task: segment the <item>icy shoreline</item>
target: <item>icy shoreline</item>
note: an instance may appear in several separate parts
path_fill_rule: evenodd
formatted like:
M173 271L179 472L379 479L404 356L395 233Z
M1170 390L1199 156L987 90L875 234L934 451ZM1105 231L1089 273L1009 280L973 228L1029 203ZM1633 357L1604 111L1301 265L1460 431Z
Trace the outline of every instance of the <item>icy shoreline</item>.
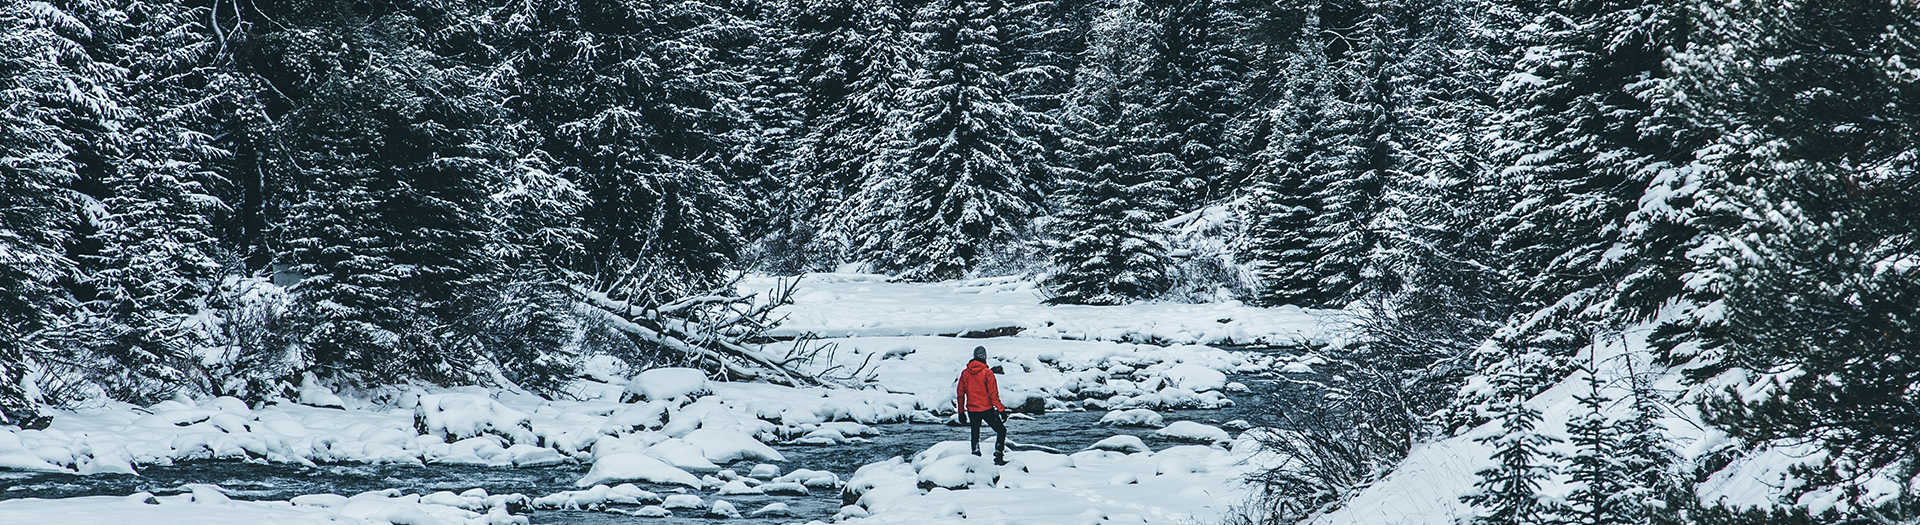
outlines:
M803 282L801 300L788 312L793 329L807 332L879 330L912 335L774 343L769 353L809 344L823 356L809 365L822 376L840 374L847 389L708 381L695 370L652 369L629 377L619 366L600 366L562 390L573 399L552 399L481 387L389 389L375 400L305 384L298 398L252 406L233 398L176 399L147 407L117 404L93 410L57 413L45 430L0 430L0 470L136 474L145 466L206 459L299 464L419 464L512 468L575 464L589 467L572 493L531 495L544 504L587 508L614 497L650 501L633 482L713 494L839 490L845 473L766 479L741 474L748 466L784 460L771 445L855 446L879 432L872 425L896 422L939 423L952 413L953 377L977 346L987 346L1007 405L1030 411L1091 410L1126 415L1157 409L1216 408L1230 404L1228 374L1264 372L1311 363L1178 342L1322 341L1330 314L1257 309L1238 305L1142 305L1092 310L1036 306L1030 286L1019 282L885 283L870 276L816 275ZM1222 430L1180 427L1203 444L1164 450L1101 450L1063 454L1019 452L999 488L1026 495L995 497L1053 499L1028 490L1072 485L1100 516L1128 518L1138 513L1100 511L1103 491L1208 484L1208 499L1232 490L1237 470L1251 452ZM976 500L991 491L949 497L955 487L921 489L918 478L903 491L859 495L860 510L843 512L841 519L868 518L882 523L951 517L923 508ZM968 339L931 335L969 323L999 324L993 315L1023 317L1029 327L1014 337ZM262 516L329 515L292 501L243 504ZM1204 511L1192 505L1174 504L1143 515L1150 521ZM447 523L494 523L500 516L437 511ZM0 500L0 512L30 512L50 500ZM125 501L71 497L71 506L124 506ZM1200 470L1161 471L1170 462L1199 465ZM976 309L974 319L954 321L958 310ZM386 500L414 498L416 505L424 495L383 494ZM181 502L162 498L147 507L167 507ZM774 282L749 279L746 288ZM1126 473L1133 480L1108 487Z

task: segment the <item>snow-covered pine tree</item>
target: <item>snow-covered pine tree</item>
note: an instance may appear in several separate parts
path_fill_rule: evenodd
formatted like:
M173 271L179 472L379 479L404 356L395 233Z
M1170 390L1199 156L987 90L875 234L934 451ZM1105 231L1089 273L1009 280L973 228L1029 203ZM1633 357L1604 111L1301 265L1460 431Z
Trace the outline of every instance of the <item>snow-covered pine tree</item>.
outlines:
M828 270L841 261L844 240L831 238L829 217L858 187L867 164L882 155L883 135L917 58L907 33L909 22L901 4L893 0L821 0L797 2L781 18L789 34L780 57L791 64L780 81L794 91L792 104L801 121L793 149L773 168L785 178L782 198L771 204L782 207L776 220L782 225L759 242L765 269L781 273Z
M1587 391L1573 397L1582 410L1571 414L1566 426L1573 452L1567 459L1566 472L1575 486L1567 499L1567 516L1574 525L1612 525L1630 523L1616 499L1628 484L1622 478L1629 474L1619 455L1619 431L1607 411L1610 400L1602 391L1602 382L1597 375L1598 371L1590 355L1589 361L1581 370L1587 385Z
M1689 507L1697 506L1693 493L1681 474L1685 464L1672 442L1662 421L1666 418L1671 401L1653 385L1661 375L1638 361L1638 356L1627 354L1626 358L1628 415L1615 423L1616 431L1615 459L1620 468L1621 490L1611 496L1613 505L1624 523L1654 525L1679 525L1693 522L1693 517L1687 514Z
M1666 242L1632 248L1623 244L1626 222L1656 177L1688 162L1693 148L1685 133L1671 130L1672 112L1662 110L1658 93L1666 78L1666 49L1685 42L1683 7L1659 1L1541 3L1520 1L1516 9L1544 9L1525 30L1514 33L1526 50L1500 95L1510 104L1498 119L1503 130L1495 161L1506 167L1519 200L1499 221L1504 232L1499 241L1517 279L1524 280L1523 298L1535 312L1530 334L1582 317L1606 316L1616 287L1627 273L1657 280L1656 274L1638 273L1681 255L1674 244L1687 241L1684 237L1644 237L1640 240ZM1643 310L1660 299L1647 298ZM1663 286L1644 280L1642 286Z
M1143 17L1144 4L1138 0L1116 0L1094 21L1092 40L1077 77L1065 124L1075 148L1075 167L1063 182L1059 219L1064 241L1051 252L1055 269L1046 284L1054 296L1047 301L1052 304L1120 304L1157 295L1167 290L1169 261L1160 224L1172 212L1173 181L1180 174L1174 155L1154 151L1166 128L1151 119L1149 107L1155 94L1145 73L1151 68L1154 25Z
M95 383L115 399L146 404L170 397L178 389L204 388L192 346L206 342L200 333L183 324L204 307L223 270L214 258L218 250L207 215L221 206L206 186L222 179L213 169L227 152L199 128L207 125L207 114L196 105L207 97L186 80L207 56L210 40L196 20L202 12L175 3L136 1L113 9L134 16L106 18L117 21L110 38L99 41L129 72L115 87L127 110L111 147L114 155L100 184L106 192L91 240L99 251L80 261L90 300L85 303L100 340L89 344L96 362L90 371Z
M1492 352L1474 358L1486 376L1502 373L1495 367L1521 366L1540 379L1524 392L1527 396L1549 387L1577 367L1572 360L1591 332L1612 330L1621 321L1652 315L1678 281L1675 261L1693 241L1686 228L1673 228L1670 214L1640 213L1641 202L1664 206L1657 188L1677 184L1667 179L1684 173L1698 134L1675 118L1667 93L1671 77L1663 64L1668 47L1685 42L1683 8L1661 2L1606 2L1542 3L1523 0L1500 3L1504 11L1533 17L1505 32L1519 50L1518 70L1508 74L1498 94L1507 104L1492 120L1499 132L1489 162L1501 168L1492 181L1510 195L1505 212L1486 221L1497 235L1493 241L1519 316L1492 336L1500 341L1482 347ZM1455 405L1497 404L1502 397L1470 393ZM1472 423L1471 416L1454 424Z
M0 207L0 385L0 424L42 429L48 422L39 411L40 400L30 385L23 382L48 350L47 339L69 322L74 300L59 283L72 275L74 263L63 254L63 245L70 241L72 216L79 210L78 195L69 188L77 169L69 157L74 134L62 125L75 122L100 122L98 117L113 108L114 101L104 95L99 67L72 38L90 35L91 30L69 14L49 4L37 2L7 2L0 5L0 196L7 204Z
M1404 31L1391 19L1400 7L1396 0L1354 0L1327 3L1321 7L1321 27L1331 33L1326 38L1329 92L1324 100L1322 120L1313 130L1322 149L1309 153L1303 164L1315 181L1322 212L1315 217L1310 247L1319 257L1313 269L1323 297L1337 305L1378 292L1397 291L1397 278L1370 264L1383 240L1384 195L1391 183L1404 176L1398 148L1400 104L1396 86L1397 55Z
M1878 472L1913 481L1914 436L1920 435L1920 409L1911 394L1919 386L1920 312L1920 248L1914 241L1920 228L1920 177L1915 177L1913 146L1920 137L1911 123L1920 111L1914 64L1920 64L1920 43L1909 31L1920 19L1920 5L1859 0L1768 5L1716 5L1701 14L1716 23L1700 27L1700 39L1674 62L1684 74L1689 116L1702 128L1728 130L1700 155L1705 166L1692 214L1706 235L1688 279L1692 318L1679 323L1688 336L1670 342L1694 342L1704 353L1686 356L1704 376L1736 368L1757 385L1743 392L1727 389L1706 402L1703 419L1750 444L1818 442L1829 456L1798 490L1818 490L1835 484L1810 481L1827 477L1846 489ZM1897 511L1856 500L1856 513ZM1914 515L1882 515L1892 521L1913 520Z
M590 198L581 225L591 236L579 271L616 285L615 294L683 294L713 286L737 256L746 204L731 179L740 135L754 123L733 100L745 94L745 76L719 55L751 41L754 26L713 3L697 0L662 2L621 0L526 3L495 13L495 22L512 57L511 108L529 120L531 132L548 139L539 146L556 162L556 172L568 177Z
M920 10L912 27L924 54L911 86L902 93L903 107L888 134L888 155L872 164L858 194L841 207L842 229L856 257L867 261L873 269L915 280L951 279L965 275L990 254L1030 230L1032 219L1040 215L1053 169L1034 135L1041 121L1009 98L1000 31L1019 25L1019 11L998 0L936 0Z
M1356 319L1367 345L1356 349L1351 357L1403 374L1406 397L1416 412L1429 413L1451 404L1463 380L1476 372L1467 356L1507 321L1516 306L1500 254L1492 244L1500 233L1487 220L1512 199L1492 182L1498 171L1487 162L1488 118L1497 104L1492 94L1504 72L1503 57L1508 54L1500 28L1504 14L1483 0L1414 0L1405 5L1405 50L1394 87L1409 103L1398 107L1396 138L1400 169L1384 191L1377 220L1382 241L1366 262L1377 274L1394 276L1399 289L1366 297Z
M200 135L157 126L133 130L123 163L106 181L114 194L101 203L105 215L98 220L101 229L92 236L102 245L99 253L89 258L85 280L94 297L85 305L95 318L101 340L91 346L94 358L104 360L91 367L97 383L114 399L145 404L169 398L179 388L196 388L196 355L190 351L203 338L183 323L201 309L222 271L211 255L216 251L204 213L212 204L199 182L211 177L190 158L211 153Z
M1157 151L1170 155L1179 162L1180 180L1171 181L1178 192L1175 203L1183 210L1195 209L1231 194L1243 185L1246 170L1239 161L1245 141L1237 131L1247 104L1242 100L1247 67L1238 48L1238 37L1247 25L1238 0L1154 0L1145 3L1146 16L1153 22L1148 68L1141 74L1156 94L1146 109L1163 132L1158 138Z
M573 260L585 254L584 242L588 235L578 224L588 198L570 181L554 173L539 153L519 160L492 194L489 212L499 230L489 251L500 256L507 271L499 288L501 293L491 310L492 316L482 334L491 357L506 379L529 390L543 391L560 386L575 373L579 363L572 344L578 327L575 311L577 302L571 286L581 284L583 277L570 269L578 265Z
M446 30L405 17L336 13L353 22L302 33L321 42L311 56L289 55L287 59L338 61L304 89L310 94L288 119L294 154L289 165L308 183L283 228L296 270L304 279L293 287L292 312L308 362L326 377L356 381L389 382L418 379L445 384L490 379L476 323L469 320L496 299L501 263L487 251L496 226L486 214L490 187L497 185L510 158L497 129L501 93L475 68L456 60L445 60L425 42L409 40L405 35Z
M1476 472L1479 477L1474 490L1461 497L1461 501L1475 507L1480 512L1470 520L1473 525L1541 525L1563 523L1564 515L1561 505L1543 498L1539 491L1540 485L1557 470L1544 446L1559 442L1557 438L1540 433L1536 428L1542 417L1540 411L1525 404L1525 397L1515 396L1499 406L1500 433L1478 438L1474 441L1491 446L1496 465ZM1508 381L1519 379L1508 377Z
M1266 146L1256 156L1253 174L1251 217L1245 238L1239 242L1260 283L1254 302L1267 305L1325 306L1332 300L1322 293L1316 266L1320 254L1313 248L1312 225L1321 211L1317 181L1307 170L1306 160L1322 148L1318 141L1322 135L1315 127L1320 126L1328 73L1323 47L1319 45L1318 25L1310 23L1300 30L1294 52L1284 55L1285 72L1277 76L1283 87L1276 89L1277 106L1263 115L1269 129Z

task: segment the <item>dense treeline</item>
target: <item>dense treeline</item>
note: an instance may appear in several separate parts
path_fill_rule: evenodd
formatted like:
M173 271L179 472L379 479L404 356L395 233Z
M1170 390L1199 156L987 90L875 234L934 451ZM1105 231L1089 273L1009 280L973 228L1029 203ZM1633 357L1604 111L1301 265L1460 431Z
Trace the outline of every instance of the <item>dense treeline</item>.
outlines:
M8 423L33 425L39 407L103 398L148 402L182 392L273 398L308 371L336 383L514 384L538 391L571 374L584 354L648 355L578 309L578 286L620 299L683 296L721 286L732 271L819 272L851 263L916 281L1016 272L1043 277L1055 303L1100 304L1226 296L1261 304L1351 308L1367 336L1342 356L1373 371L1416 438L1497 420L1513 428L1475 504L1521 519L1646 522L1667 506L1602 501L1600 488L1565 508L1537 509L1528 396L1582 369L1578 350L1634 324L1652 323L1659 362L1742 387L1699 401L1708 419L1749 444L1814 439L1835 459L1807 490L1913 464L1920 434L1914 304L1920 304L1920 176L1915 175L1920 11L1910 2L1847 0L1762 4L1670 0L787 0L405 0L0 0L0 409ZM1591 487L1661 487L1651 399L1633 399L1637 420L1575 424L1581 443L1632 442L1637 451L1589 455L1584 472L1635 471L1639 481L1587 476ZM1209 206L1229 212L1227 249L1180 247L1170 221Z

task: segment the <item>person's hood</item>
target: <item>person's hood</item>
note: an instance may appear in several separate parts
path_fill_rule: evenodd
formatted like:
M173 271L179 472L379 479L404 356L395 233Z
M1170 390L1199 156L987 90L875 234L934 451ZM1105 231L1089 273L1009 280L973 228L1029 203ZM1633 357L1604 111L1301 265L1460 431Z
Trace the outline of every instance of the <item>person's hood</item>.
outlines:
M967 365L965 371L970 374L988 371L989 367L984 361L976 360L971 360Z

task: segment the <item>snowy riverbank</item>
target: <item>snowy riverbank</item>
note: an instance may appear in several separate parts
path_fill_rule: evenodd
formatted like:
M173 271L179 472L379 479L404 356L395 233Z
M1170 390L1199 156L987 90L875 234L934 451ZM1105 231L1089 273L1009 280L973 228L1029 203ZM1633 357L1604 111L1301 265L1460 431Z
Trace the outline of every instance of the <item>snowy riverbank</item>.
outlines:
M850 388L807 388L709 381L691 370L659 369L635 373L602 359L559 400L488 388L389 388L371 392L334 392L309 384L297 398L250 406L234 398L178 399L143 408L123 404L57 414L47 430L0 430L0 469L134 475L147 466L208 459L300 464L387 463L505 468L577 465L588 469L574 484L579 492L528 495L533 505L588 507L622 498L633 500L630 512L729 513L719 502L731 494L836 491L849 482L888 486L905 464L915 479L859 495L840 519L866 518L881 523L951 518L950 504L973 508L974 516L1072 496L1086 507L1073 515L1107 520L1188 521L1219 509L1251 451L1217 428L1195 429L1197 444L1161 450L1019 452L992 485L973 492L933 486L921 490L921 462L870 466L859 474L800 471L756 477L750 471L785 460L775 446L857 446L879 432L874 425L898 422L942 423L951 412L953 377L976 345L988 347L1007 405L1032 410L1133 410L1116 414L1139 418L1145 410L1214 408L1230 404L1228 375L1306 366L1310 361L1228 351L1189 343L1322 342L1338 315L1294 309L1268 310L1234 304L1051 308L1040 306L1030 284L1001 280L922 284L886 283L874 276L810 275L787 312L794 333L858 336L771 344L766 351L821 350L812 367L822 375L842 374ZM507 506L438 505L431 494L374 493L348 497L323 495L280 502L222 502L208 516L249 515L279 521L354 519L380 524L369 503L322 505L347 500L421 507L395 513L430 516L442 523L508 523ZM175 507L210 505L201 498L21 500L0 501L0 511L20 516L63 508L102 517L135 508L153 511L142 520L167 522ZM1009 326L1023 328L1012 336L969 340L937 334ZM677 510L665 495L705 497L695 510L679 497ZM771 286L772 279L756 279L745 286ZM1150 501L1128 494L1159 494ZM936 445L933 456L952 452Z

